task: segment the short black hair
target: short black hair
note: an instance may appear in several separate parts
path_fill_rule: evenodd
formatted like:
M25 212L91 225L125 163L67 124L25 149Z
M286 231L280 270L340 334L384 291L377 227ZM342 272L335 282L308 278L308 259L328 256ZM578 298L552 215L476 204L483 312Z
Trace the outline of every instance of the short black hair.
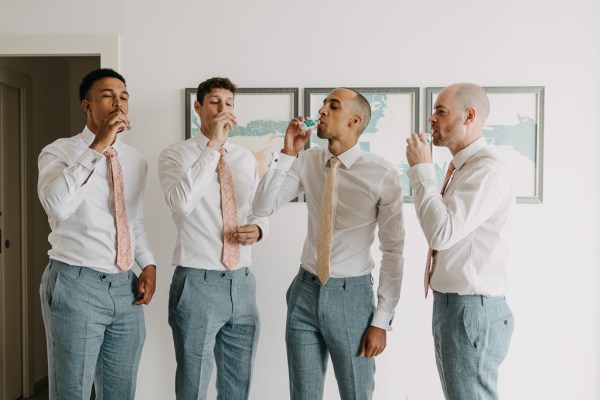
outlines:
M201 107L202 106L205 95L211 92L214 88L225 89L231 91L235 95L237 92L237 86L229 79L225 77L213 77L199 84L197 91L197 100Z
M84 77L79 87L79 93L80 101L82 101L89 98L89 91L94 82L107 77L119 79L121 81L126 85L125 78L120 74L114 70L110 68L100 68L91 71Z

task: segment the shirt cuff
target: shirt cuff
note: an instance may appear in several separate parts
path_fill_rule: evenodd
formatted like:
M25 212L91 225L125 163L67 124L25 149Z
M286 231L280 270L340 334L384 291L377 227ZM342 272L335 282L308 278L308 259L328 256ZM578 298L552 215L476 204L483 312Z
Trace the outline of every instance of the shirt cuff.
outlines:
M431 180L436 181L435 173L433 168L433 164L429 163L421 163L415 165L408 170L408 175L410 179L411 184L418 182L429 181Z
M392 313L385 312L381 310L376 310L373 318L371 322L371 326L374 326L383 329L387 331L392 331L392 325L394 314Z
M288 171L291 167L296 157L284 154L280 152L275 152L273 155L273 159L270 165L270 167L277 170Z
M135 261L142 270L147 266L153 264L151 265L156 265L156 261L152 255L139 255L141 256L137 257Z
M90 171L94 170L97 163L106 157L102 154L88 147L84 152L76 161L76 163L81 165L85 168Z

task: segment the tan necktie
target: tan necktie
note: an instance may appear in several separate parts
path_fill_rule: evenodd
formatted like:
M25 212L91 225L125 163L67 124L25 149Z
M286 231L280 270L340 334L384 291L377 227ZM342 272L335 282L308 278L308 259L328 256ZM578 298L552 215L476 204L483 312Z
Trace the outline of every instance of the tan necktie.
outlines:
M335 188L337 174L337 170L341 162L336 158L330 158L330 164L331 170L325 182L321 202L319 220L319 227L317 245L317 275L324 286L329 279L330 271L331 244L337 195Z
M113 147L109 147L102 153L107 157L108 163L108 169L111 177L115 215L115 220L117 240L117 253L116 264L123 272L127 270L132 263L131 254L131 247L129 226L126 212L124 186L122 169L117 157L117 152Z
M228 269L233 269L239 264L240 260L239 244L233 235L233 231L238 227L237 211L235 199L234 187L231 172L225 160L225 150L222 146L220 149L221 156L217 166L217 170L220 183L221 199L221 207L223 223L223 246L222 261Z
M428 252L427 260L424 279L425 298L427 298L430 285L430 281L434 266L434 258L437 252L436 250L430 248ZM454 164L450 163L448 167L442 187L440 194L443 196L446 190L452 176L455 170Z

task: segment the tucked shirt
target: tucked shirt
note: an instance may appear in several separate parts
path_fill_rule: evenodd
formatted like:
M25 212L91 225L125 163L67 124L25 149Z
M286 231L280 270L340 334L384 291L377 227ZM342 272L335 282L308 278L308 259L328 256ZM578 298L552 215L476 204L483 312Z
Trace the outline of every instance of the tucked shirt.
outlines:
M403 249L404 243L403 198L399 173L393 165L378 155L362 151L358 144L337 157L341 162L337 176L337 204L335 209L330 268L330 277L335 278L360 276L370 274L375 264L370 252L377 226L382 256L379 278L377 307L371 325L390 331L396 305L399 301L403 271ZM308 229L301 257L301 265L308 271L316 275L317 244L320 206L325 181L330 169L329 160L332 156L328 149L315 147L301 153L297 158L280 153L276 153L269 169L260 183L254 203L254 210L257 215L267 216L295 197L305 194L308 211Z
M438 193L437 180L431 163L415 164L408 172L413 190L416 212L426 238L431 248L437 250L431 282L431 288L442 293L474 294L489 296L497 296L504 295L507 289L507 266L510 216L514 200L510 172L500 160L498 150L493 146L487 144L484 138L480 138L456 154L452 161L456 169L443 197Z
M87 126L81 133L72 137L59 139L43 149L38 160L39 173L38 188L38 195L47 214L52 232L48 235L51 248L48 253L50 258L72 265L88 267L95 270L112 274L121 272L116 264L116 230L113 199L111 187L112 178L108 168L108 160L103 154L89 148L96 136ZM151 251L143 223L144 193L147 170L147 164L140 152L117 139L112 146L117 152L118 159L122 167L124 184L126 212L129 225L132 254L131 258L142 268L156 263Z
M172 145L162 151L159 158L159 179L167 203L171 209L173 219L177 230L177 234L172 265L213 270L227 270L226 266L222 263L223 235L223 222L221 210L221 196L217 170L220 152L207 146L209 140L201 133L192 138ZM257 163L255 158L249 150L227 141L223 146L225 150L225 160L232 172L238 221L238 225L255 224L259 226L262 232L263 238L268 234L268 222L266 218L257 217L252 213L251 206L259 180ZM234 269L251 266L251 246L240 246L240 262Z

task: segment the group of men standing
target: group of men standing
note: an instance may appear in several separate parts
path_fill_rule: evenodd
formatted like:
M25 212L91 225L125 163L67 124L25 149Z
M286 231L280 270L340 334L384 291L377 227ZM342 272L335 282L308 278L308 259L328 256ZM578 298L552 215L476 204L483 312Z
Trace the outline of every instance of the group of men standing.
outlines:
M291 399L322 400L327 362L330 356L342 399L371 399L374 391L375 357L385 350L387 333L391 328L402 282L404 237L403 200L400 176L395 166L381 157L361 150L357 140L370 121L371 105L358 91L340 87L328 94L319 112L317 136L328 141L328 147L303 150L311 135L299 127L305 117L292 118L286 130L283 149L273 155L272 165L261 180L253 153L227 140L233 126L237 123L233 108L237 87L228 78L211 78L199 84L194 108L201 121L200 134L160 152L158 176L177 231L172 264L175 268L169 293L169 317L177 363L175 390L177 400L205 399L214 363L217 367L217 390L219 400L249 399L253 363L260 329L250 246L268 235L268 216L295 197L304 194L308 211L308 226L298 272L287 292L286 342ZM49 261L42 279L40 290L48 347L50 399L89 399L93 381L98 399L117 400L134 399L137 371L145 335L142 304L149 304L155 291L156 269L143 224L143 195L148 166L140 153L120 140L120 134L129 128L127 88L124 77L109 68L91 71L80 84L80 99L88 121L81 134L51 143L40 153L38 193L51 225ZM406 150L417 215L430 248L425 274L425 290L434 289L433 331L437 365L446 399L497 399L497 371L507 352L513 328L512 315L505 301L506 279L507 229L513 197L510 177L493 147L486 143L482 131L490 108L485 92L475 84L454 84L440 92L431 119L433 145L448 147L454 157L441 193L432 167L430 146L424 134L411 134ZM376 297L371 274L376 265L369 252L377 231L382 255ZM138 277L131 271L135 261L142 270Z

